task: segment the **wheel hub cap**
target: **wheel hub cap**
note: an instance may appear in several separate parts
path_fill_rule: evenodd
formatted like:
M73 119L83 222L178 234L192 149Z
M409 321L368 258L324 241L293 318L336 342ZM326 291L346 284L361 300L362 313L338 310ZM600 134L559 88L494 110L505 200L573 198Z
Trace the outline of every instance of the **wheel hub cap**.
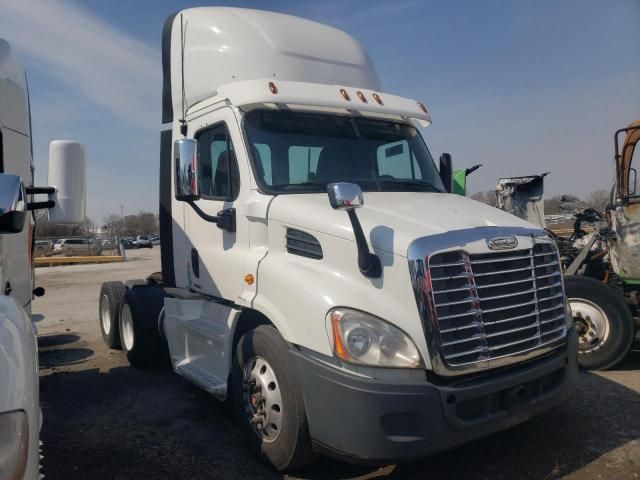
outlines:
M609 321L606 315L602 309L588 300L571 298L569 301L571 308L573 317L579 337L579 353L590 353L602 347L609 336Z
M102 325L103 330L107 336L109 335L111 330L111 319L109 305L109 300L106 294L101 298L100 305L100 318Z
M243 369L243 382L242 389L244 410L251 425L257 435L265 442L269 443L275 441L279 436L282 426L282 400L280 388L274 371L268 362L260 356L254 356L247 361Z

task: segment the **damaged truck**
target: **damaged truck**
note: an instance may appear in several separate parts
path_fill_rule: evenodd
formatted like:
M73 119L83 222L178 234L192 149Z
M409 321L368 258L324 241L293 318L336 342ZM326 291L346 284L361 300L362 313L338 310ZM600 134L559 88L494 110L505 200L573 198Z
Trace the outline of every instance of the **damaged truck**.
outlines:
M640 138L640 119L617 131L614 136L614 155L615 181L605 213L590 208L582 209L575 197L569 198L575 219L570 237L559 236L548 230L558 245L564 276L565 287L579 340L579 362L585 368L599 370L613 367L627 355L640 327L640 183L637 178L637 170L640 165L640 149L636 148ZM544 227L543 175L500 179L496 191L499 208ZM591 225L591 232L584 231L585 224Z

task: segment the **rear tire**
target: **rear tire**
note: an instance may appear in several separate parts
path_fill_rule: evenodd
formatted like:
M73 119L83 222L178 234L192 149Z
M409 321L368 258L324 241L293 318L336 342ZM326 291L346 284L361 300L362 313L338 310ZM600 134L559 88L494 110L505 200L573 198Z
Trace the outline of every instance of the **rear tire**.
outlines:
M622 360L628 352L633 341L635 329L632 315L624 299L617 291L605 284L592 278L583 276L567 276L564 280L567 298L571 306L575 326L578 333L579 343L579 362L584 368L594 370L604 370L612 367Z
M137 368L149 368L159 364L164 350L165 344L159 334L158 327L158 318L164 304L164 293L162 289L154 286L137 285L126 290L125 297L120 316L120 342L130 364Z
M99 299L99 322L103 340L109 348L120 348L120 333L119 329L121 308L124 302L125 292L125 286L122 282L116 281L104 282L101 287Z
M285 342L273 326L261 325L241 337L237 346L232 377L232 387L235 411L242 429L254 452L280 471L297 469L309 463L314 459L309 433L302 392L291 370L289 355Z

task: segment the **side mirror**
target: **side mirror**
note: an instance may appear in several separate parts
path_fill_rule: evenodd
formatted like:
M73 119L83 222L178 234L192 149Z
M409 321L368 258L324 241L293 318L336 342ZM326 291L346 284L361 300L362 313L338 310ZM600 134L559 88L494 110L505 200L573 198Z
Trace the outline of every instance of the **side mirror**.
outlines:
M330 203L333 209L338 210L343 210L347 212L354 233L358 254L358 265L361 272L364 276L371 278L379 278L382 274L382 267L380 259L376 254L369 251L368 244L355 209L361 207L364 203L362 191L359 185L345 182L327 184L327 190Z
M20 233L23 229L27 212L26 207L24 186L21 177L16 175L4 174L0 174L0 233Z
M194 201L200 199L198 179L198 142L194 139L183 138L175 141L174 146L175 191L175 199L181 201Z
M49 159L48 184L54 191L49 194L49 199L55 203L49 211L49 219L52 223L61 224L81 224L85 222L86 188L86 175L85 152L83 145L74 141L62 140L53 140L49 146Z
M439 173L442 181L447 192L452 193L452 182L453 174L452 159L451 154L447 153L443 153L440 157L440 162Z
M333 209L347 210L361 207L364 203L363 193L359 185L353 183L341 182L329 184L327 188L330 204Z

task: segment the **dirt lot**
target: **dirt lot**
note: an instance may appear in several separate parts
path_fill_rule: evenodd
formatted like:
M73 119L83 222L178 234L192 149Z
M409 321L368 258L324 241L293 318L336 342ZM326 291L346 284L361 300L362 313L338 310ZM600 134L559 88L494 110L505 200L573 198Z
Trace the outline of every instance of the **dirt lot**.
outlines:
M42 436L44 447L43 472L50 480L101 479L199 479L282 478L255 459L247 451L229 408L165 368L147 371L130 368L121 352L107 349L102 342L98 325L98 292L102 281L141 278L159 269L159 250L156 246L153 250L128 251L130 261L122 264L88 265L37 269L37 283L47 289L46 295L35 302L34 313L39 316L41 399L44 421ZM327 479L370 478L457 479L640 479L640 346L615 370L604 373L582 373L576 395L570 402L525 424L420 462L377 469L355 467L324 459L291 478Z

